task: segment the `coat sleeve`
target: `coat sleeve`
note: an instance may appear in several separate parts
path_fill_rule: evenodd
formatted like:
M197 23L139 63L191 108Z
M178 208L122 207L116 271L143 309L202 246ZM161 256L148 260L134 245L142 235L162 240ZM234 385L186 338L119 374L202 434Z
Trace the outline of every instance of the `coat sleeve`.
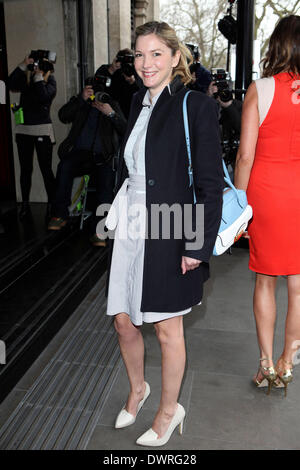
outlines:
M86 102L82 97L80 93L78 96L74 96L64 105L59 109L58 114L59 118L62 123L67 124L73 122L74 120L77 116L77 112L82 109L87 108L85 107L89 106Z
M50 75L47 82L46 83L43 79L35 81L33 83L35 94L39 103L43 105L48 105L50 106L56 94L56 81L54 77Z
M204 225L200 225L204 233L204 241L201 249L188 250L184 250L183 255L200 260L204 262L208 262L213 250L221 220L224 179L222 165L222 156L220 140L220 134L218 118L218 109L216 103L210 98L201 94L201 101L195 98L188 106L192 112L189 112L189 123L191 138L191 145L194 185L197 203L193 208L193 221L192 219L193 230L196 226L196 205L203 204L204 212Z
M125 135L124 135L121 143L117 173L115 191L116 192L119 190L128 175L128 170L125 161L124 157L125 143L126 145L125 139ZM131 103L130 111L127 123L126 128L127 131L132 129L134 125L133 118L135 111L136 106L138 106L137 94L134 94Z
M242 102L238 100L233 100L232 104L227 108L223 108L221 112L221 116L222 124L223 124L230 129L234 130L236 133L240 134L241 130L241 124L242 106Z
M116 114L112 119L111 117L112 124L114 128L120 137L124 137L122 136L126 133L127 122L124 116L118 103L115 101L112 105L112 107Z
M18 66L9 76L7 82L9 90L13 92L24 92L28 86L27 83L26 73Z

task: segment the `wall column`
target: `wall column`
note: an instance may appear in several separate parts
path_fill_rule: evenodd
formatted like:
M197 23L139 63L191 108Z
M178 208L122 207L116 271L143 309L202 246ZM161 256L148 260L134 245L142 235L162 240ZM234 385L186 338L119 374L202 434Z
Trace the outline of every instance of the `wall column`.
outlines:
M116 54L120 49L129 48L131 47L131 24L130 20L131 4L130 0L108 0L109 14L109 34L110 62L112 61Z
M95 71L100 65L109 63L108 38L108 19L107 10L108 4L107 0L93 0L93 23L94 45L94 57Z
M143 24L147 21L147 12L149 4L149 0L136 0L135 3L135 27L137 27Z

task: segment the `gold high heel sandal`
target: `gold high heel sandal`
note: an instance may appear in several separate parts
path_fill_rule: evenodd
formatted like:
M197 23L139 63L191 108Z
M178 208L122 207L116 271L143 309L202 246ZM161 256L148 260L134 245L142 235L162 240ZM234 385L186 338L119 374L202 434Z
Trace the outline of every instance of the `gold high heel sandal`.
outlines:
M285 398L287 395L287 387L289 383L293 380L293 367L283 369L277 366L276 370L277 372L278 379L281 381L284 386L285 390ZM290 361L286 361L282 356L278 361L282 360L285 364L293 366L292 365L294 364ZM282 374L279 372L283 372Z
M260 358L260 367L259 367L255 381L255 385L260 388L261 387L263 387L268 386L268 390L267 394L269 395L272 387L274 383L277 378L277 373L273 366L266 367L261 365L262 362L266 360L272 360L268 358ZM263 377L263 379L262 380L258 380L257 376L260 371Z

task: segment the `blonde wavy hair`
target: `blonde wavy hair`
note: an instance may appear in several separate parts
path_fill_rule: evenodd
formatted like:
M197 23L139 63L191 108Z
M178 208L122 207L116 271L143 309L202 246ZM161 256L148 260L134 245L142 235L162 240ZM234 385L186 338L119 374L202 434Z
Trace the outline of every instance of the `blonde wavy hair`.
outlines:
M172 80L178 75L181 79L185 86L193 79L190 72L189 65L192 64L193 60L190 50L182 43L179 40L174 29L169 26L166 22L151 21L144 24L136 28L135 35L135 44L139 36L145 36L151 34L155 34L166 46L170 48L172 52L173 57L178 50L180 51L180 58L177 66L174 67L171 79Z

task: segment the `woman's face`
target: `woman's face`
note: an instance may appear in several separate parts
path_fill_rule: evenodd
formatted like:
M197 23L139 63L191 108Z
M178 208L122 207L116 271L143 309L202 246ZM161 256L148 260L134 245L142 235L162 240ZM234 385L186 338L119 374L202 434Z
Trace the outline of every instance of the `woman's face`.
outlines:
M155 96L157 94L166 86L170 83L172 72L172 68L178 64L180 57L180 51L177 51L173 57L171 49L154 34L150 34L145 36L139 36L136 41L135 60L135 68L137 73L141 78L145 86L149 89L151 96Z

